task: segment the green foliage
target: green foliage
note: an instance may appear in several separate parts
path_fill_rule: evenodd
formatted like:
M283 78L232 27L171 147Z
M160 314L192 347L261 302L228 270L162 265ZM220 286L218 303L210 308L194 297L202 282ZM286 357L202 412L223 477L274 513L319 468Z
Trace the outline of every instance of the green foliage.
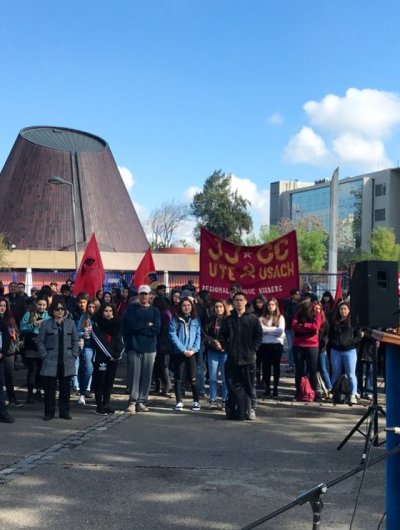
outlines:
M299 255L301 259L301 264L299 262L300 270L311 272L321 272L323 269L326 262L326 246L327 234L322 231L306 231L298 230L297 233L298 247Z
M204 227L224 239L226 239L238 244L242 244L242 239L243 233L248 233L252 228L252 220L250 215L247 211L247 207L250 203L236 192L231 191L231 176L223 173L219 169L206 179L202 191L195 194L191 206L191 213L196 219L196 225L194 231L195 240L199 242L200 234L200 228Z
M260 244L275 240L291 231L296 230L299 259L299 266L300 272L321 272L324 268L326 263L328 234L319 218L315 216L307 216L294 221L286 218L280 220L279 225L262 225L260 229L258 239L252 234L252 241L257 241L250 244Z
M280 232L278 227L273 225L261 225L258 237L253 233L249 234L245 239L245 244L249 246L253 246L258 245L272 241L278 238L282 235Z
M396 239L394 231L392 228L384 227L378 227L373 230L370 242L371 254L371 259L386 261L400 261L400 245L396 243Z

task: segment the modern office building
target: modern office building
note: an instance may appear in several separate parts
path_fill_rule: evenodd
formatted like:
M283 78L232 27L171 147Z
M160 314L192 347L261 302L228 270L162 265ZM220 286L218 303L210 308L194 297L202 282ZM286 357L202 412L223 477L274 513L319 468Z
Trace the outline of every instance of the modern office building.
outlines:
M339 179L338 192L338 247L347 250L360 249L365 252L370 251L370 240L372 232L375 227L383 226L393 228L396 235L397 242L400 242L400 209L398 205L400 194L400 168L392 168L372 173ZM312 184L295 182L275 182L270 185L271 198L270 217L270 224L275 225L283 218L294 220L311 215L317 216L328 231L330 220L330 179L323 179Z

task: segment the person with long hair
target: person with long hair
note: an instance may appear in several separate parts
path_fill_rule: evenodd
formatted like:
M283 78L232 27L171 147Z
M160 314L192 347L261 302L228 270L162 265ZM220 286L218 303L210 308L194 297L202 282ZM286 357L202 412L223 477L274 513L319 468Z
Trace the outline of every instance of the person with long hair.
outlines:
M4 361L6 353L9 350L10 340L8 329L6 323L0 318L0 422L5 423L14 423L14 418L9 413L6 405L3 387L4 371Z
M320 303L323 310L326 318L327 318L329 322L333 316L335 307L335 302L333 297L330 291L325 291L322 296L321 299Z
M87 300L86 309L77 322L77 329L80 340L80 346L78 372L78 377L79 395L78 404L82 405L86 405L86 397L90 397L90 388L93 371L93 357L94 353L91 340L91 336L94 320L97 312L99 311L100 303L96 297L92 297Z
M316 394L317 399L321 398L317 375L318 369L319 337L319 331L321 326L322 318L320 313L315 311L315 305L308 296L298 305L298 309L292 321L293 341L295 356L295 376L296 392L299 392L301 378L308 373L311 385Z
M192 410L196 411L200 410L199 393L197 385L197 370L196 353L200 351L201 343L201 325L193 302L189 297L185 297L180 300L176 314L171 320L169 324L169 335L173 348L171 358L171 364L174 371L176 404L175 409L179 411L183 409L182 389L185 373L189 380L193 397Z
M351 394L349 404L357 404L357 379L356 375L357 353L356 347L361 341L362 337L361 330L353 326L351 319L349 303L345 302L341 302L337 307L335 315L333 319L329 334L329 341L331 348L332 386L342 374L343 369L349 381Z
M94 350L93 365L93 388L95 393L96 407L96 414L101 415L105 415L114 413L114 409L110 406L110 401L118 363L122 356L124 349L122 334L122 322L118 317L114 306L110 303L104 303L101 307L97 317L93 324L91 336L92 346Z
M218 372L221 374L222 386L222 404L221 408L224 409L225 403L227 399L227 388L225 376L225 363L227 359L227 354L224 350L219 340L222 323L225 318L230 315L230 310L224 300L214 300L213 314L204 329L203 334L205 346L208 348L207 355L209 378L209 384L210 400L209 409L218 409L217 398Z
M259 350L261 351L263 380L265 387L264 397L270 397L271 393L271 371L273 368L273 388L272 397L278 397L278 390L280 378L280 364L283 351L283 347L285 335L285 320L283 316L280 312L278 302L276 298L271 298L263 309L261 316L259 318L263 333L262 343Z
M267 301L266 297L262 294L260 294L255 297L251 303L250 307L255 315L259 318L261 317L264 309L266 307ZM260 347L257 351L256 356L256 381L257 385L261 385L262 361L261 344Z
M327 350L327 347L329 339L329 330L330 328L329 321L323 309L321 302L316 302L315 307L315 311L321 315L321 326L319 332L319 344L318 365L319 371L321 375L322 380L328 392L330 392L332 388L332 384L330 378L328 365L329 365Z
M4 376L8 399L9 404L17 407L21 406L16 397L14 385L14 374L15 356L19 349L19 345L20 341L19 336L19 331L15 320L11 313L8 300L4 297L0 297L0 320L6 324L10 340L9 345L3 356L4 368Z
M38 349L37 342L42 323L51 318L47 311L48 305L48 300L46 296L42 295L38 295L31 310L25 313L20 324L20 330L21 334L24 338L25 351L24 358L28 367L27 376L27 389L28 387L27 403L32 404L34 401L33 389L36 388L36 398L41 399L42 380L40 374L42 360Z
M71 377L75 372L75 361L79 353L79 338L74 321L66 316L67 306L62 296L55 296L49 308L50 319L43 322L38 337L38 351L42 359L41 373L44 383L44 420L48 421L54 418L56 407L56 390L58 381L59 391L58 405L59 409L59 417L71 421L70 408L70 389Z

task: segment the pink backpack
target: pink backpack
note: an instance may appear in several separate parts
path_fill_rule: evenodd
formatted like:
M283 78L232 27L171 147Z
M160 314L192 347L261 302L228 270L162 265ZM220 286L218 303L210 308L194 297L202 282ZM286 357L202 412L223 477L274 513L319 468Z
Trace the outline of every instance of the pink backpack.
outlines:
M304 376L303 376L300 381L299 390L296 399L298 400L296 401L313 402L315 399L315 392L312 388L308 377Z

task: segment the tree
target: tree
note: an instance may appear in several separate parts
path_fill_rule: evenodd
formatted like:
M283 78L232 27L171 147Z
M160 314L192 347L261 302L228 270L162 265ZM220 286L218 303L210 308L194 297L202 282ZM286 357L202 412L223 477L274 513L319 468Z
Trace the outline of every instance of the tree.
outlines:
M188 206L182 203L176 203L173 201L163 203L161 206L152 212L147 222L147 225L151 233L151 247L155 250L162 248L166 248L170 247L175 233L180 224L188 218L189 213Z
M327 248L327 241L328 235L322 223L318 217L310 215L297 220L293 220L286 218L282 218L277 225L262 225L260 229L259 236L254 244L262 244L276 239L286 234L291 231L296 230L300 272L321 272L326 264ZM252 241L256 240L254 235Z
M277 226L273 225L265 225L260 226L258 238L254 233L249 234L245 239L245 243L249 246L253 246L269 242L274 240L278 238L282 235L279 230Z
M400 245L396 243L396 239L394 231L392 228L384 227L378 227L373 229L372 236L370 240L371 254L371 259L387 261L400 261Z
M204 227L224 239L226 239L238 244L242 244L242 237L243 233L248 233L252 228L252 219L246 208L251 203L240 195L237 190L232 192L231 185L231 175L224 174L220 170L215 172L206 179L202 191L195 194L191 204L191 213L196 219L196 225L194 231L194 235L197 242L200 238L200 228Z

